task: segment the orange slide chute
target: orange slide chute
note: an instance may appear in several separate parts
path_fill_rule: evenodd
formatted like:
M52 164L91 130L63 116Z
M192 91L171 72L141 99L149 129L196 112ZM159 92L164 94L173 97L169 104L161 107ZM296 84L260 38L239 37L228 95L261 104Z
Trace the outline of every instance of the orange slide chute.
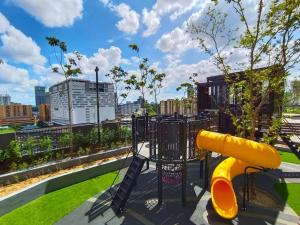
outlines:
M226 134L221 134L219 133L202 130L197 134L196 143L199 151L209 150L210 151L216 152L229 157L220 163L214 170L211 181L211 196L214 209L221 217L228 219L232 219L238 214L238 207L235 193L232 184L232 180L234 177L243 173L246 167L252 166L277 169L281 162L279 153L270 145L263 143L259 143L254 141L233 136ZM252 170L248 170L248 172L256 172L253 168Z

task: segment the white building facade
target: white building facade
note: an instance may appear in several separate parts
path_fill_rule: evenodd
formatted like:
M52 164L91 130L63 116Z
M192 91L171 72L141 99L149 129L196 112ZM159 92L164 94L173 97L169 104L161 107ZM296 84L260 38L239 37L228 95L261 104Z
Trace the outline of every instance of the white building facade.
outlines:
M118 114L121 115L130 115L137 112L141 109L141 104L137 101L133 102L127 102L124 104L118 106Z
M72 120L72 124L89 123L97 123L97 108L96 83L86 80L74 79L70 79L69 82L71 106ZM67 85L66 81L54 85L49 88L50 101L51 115L51 122L59 124L69 124L68 102ZM113 83L99 82L99 100L100 122L108 119L109 120L115 119L115 99L114 88Z

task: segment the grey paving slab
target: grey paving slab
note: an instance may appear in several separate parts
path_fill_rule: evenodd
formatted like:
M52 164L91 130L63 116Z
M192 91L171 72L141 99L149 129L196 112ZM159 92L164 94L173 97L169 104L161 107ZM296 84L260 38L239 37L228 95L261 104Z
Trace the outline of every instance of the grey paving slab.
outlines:
M268 207L264 204L258 205L250 202L246 211L239 211L238 216L233 220L225 220L217 216L212 207L209 191L203 189L203 181L199 175L199 162L189 163L188 174L187 201L186 207L181 205L181 185L164 185L163 194L163 203L161 207L157 206L158 201L157 196L157 177L155 165L151 164L149 170L143 172L140 176L138 182L133 191L127 203L125 211L120 215L116 215L109 206L110 202L105 200L109 197L108 191L97 195L63 218L57 225L67 225L71 224L78 225L93 224L122 225L169 225L173 224L180 225L227 224L237 225L241 224L258 225L274 224L278 225L287 224L297 224L299 218L291 208L277 195L273 189L274 182L278 181L276 174L270 175L260 174L256 175L257 187L264 190L274 197L276 203L276 207ZM242 176L234 180L234 185L236 192L240 207L242 203L242 196L239 191L242 187ZM86 214L97 201L99 204L97 215L90 223ZM216 165L221 158L218 158L212 165Z

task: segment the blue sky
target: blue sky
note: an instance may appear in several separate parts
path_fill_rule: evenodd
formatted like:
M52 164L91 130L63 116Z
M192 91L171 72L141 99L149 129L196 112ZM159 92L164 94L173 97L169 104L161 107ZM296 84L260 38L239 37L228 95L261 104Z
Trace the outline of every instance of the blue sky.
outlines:
M48 45L45 36L54 36L67 43L69 52L79 51L84 57L81 66L85 74L80 78L94 80L94 69L97 65L100 69L101 80L105 80L104 76L114 65L120 65L129 71L135 71L137 67L135 55L127 46L131 43L136 43L140 46L141 56L150 58L150 64L167 74L167 79L163 82L164 87L159 97L161 99L180 97L183 93L176 92L176 87L181 83L187 81L190 74L196 72L200 73L200 81L204 81L208 76L220 73L209 60L208 56L200 51L196 41L186 32L186 22L192 17L201 18L203 11L212 2L200 0L147 0L143 1L131 0L62 0L58 1L48 0L2 0L0 4L0 58L4 59L4 64L0 65L0 93L10 93L13 101L29 104L34 104L34 85L43 85L48 87L60 81L62 77L50 72L50 64L55 62L53 51ZM255 4L250 0L245 0L249 8L247 16L251 17ZM135 100L140 93L132 92L127 100ZM218 6L228 12L231 12L228 6L223 3ZM234 58L240 58L240 52ZM148 95L150 102L153 97Z

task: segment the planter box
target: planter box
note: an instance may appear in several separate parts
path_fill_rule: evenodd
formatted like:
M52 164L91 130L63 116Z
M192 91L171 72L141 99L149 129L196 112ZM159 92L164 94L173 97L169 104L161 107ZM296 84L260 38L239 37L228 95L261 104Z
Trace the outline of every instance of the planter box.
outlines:
M38 183L32 185L24 189L17 192L4 197L0 199L0 216L1 216L13 210L18 208L27 203L47 193L58 190L65 187L87 180L125 167L129 166L132 159L131 156L126 159L125 157L104 163L100 165L95 165L88 168L84 168L77 171L70 172L66 174L60 175L46 179Z
M71 167L80 165L84 163L87 163L106 158L115 156L120 154L124 154L131 148L127 147L123 147L121 148L115 149L84 156L78 157L73 159L63 160L58 162L54 162L44 165L25 170L0 175L0 185L5 185L15 183L34 177L58 171L58 170L70 168Z

